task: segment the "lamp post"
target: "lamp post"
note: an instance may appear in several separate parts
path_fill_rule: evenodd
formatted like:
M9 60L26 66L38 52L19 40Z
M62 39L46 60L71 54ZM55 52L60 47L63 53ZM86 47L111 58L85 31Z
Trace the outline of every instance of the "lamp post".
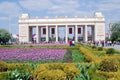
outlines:
M109 18L113 15L112 14L108 14L108 39L112 38L111 37L111 30L112 24L111 26L112 22L111 24L111 18Z
M10 20L11 22L11 17L8 17L8 24L10 36L9 44L10 43L11 44L12 42L11 38L12 40L11 36L12 37L11 29Z
M109 33L108 31L109 35L108 37L110 40L111 36L111 32L112 34L111 30L113 23L109 23Z

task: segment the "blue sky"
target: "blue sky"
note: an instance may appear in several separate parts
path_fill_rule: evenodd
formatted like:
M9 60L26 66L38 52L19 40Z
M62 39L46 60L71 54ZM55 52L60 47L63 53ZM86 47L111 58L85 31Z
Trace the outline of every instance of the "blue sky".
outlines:
M62 16L75 17L73 16L86 17L84 16L92 17L94 14L94 12L102 12L106 19L106 32L108 28L108 24L111 23L120 21L120 0L0 0L0 28L4 28L11 31L13 34L17 34L18 32L18 20L19 16L23 13L29 13L31 18L33 18L37 16L41 18L44 18L46 16L53 17L58 16Z

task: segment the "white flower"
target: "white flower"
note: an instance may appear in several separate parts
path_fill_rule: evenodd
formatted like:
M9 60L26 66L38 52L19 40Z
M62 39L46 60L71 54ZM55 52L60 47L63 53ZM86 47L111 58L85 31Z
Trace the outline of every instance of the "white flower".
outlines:
M13 75L15 75L14 71L12 74Z

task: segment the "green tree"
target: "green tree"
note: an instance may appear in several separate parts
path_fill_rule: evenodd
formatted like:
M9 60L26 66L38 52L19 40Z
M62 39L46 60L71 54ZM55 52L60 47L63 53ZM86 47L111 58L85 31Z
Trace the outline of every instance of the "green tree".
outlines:
M8 31L4 29L0 29L0 44L5 44L9 41L11 37L9 32Z
M111 40L115 41L119 39L117 38L120 38L120 34L119 36L120 32L120 22L116 23L114 23L111 28L111 32L112 32L111 36Z

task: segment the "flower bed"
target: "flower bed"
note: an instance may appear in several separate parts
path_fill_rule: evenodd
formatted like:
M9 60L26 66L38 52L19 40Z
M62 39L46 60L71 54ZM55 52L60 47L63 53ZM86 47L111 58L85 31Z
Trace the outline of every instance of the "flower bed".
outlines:
M6 48L1 48L0 51L0 60L7 61L26 61L30 60L34 61L43 60L62 60L66 52L66 50L64 49L47 49L33 48L17 48L19 49L13 48L12 49Z

